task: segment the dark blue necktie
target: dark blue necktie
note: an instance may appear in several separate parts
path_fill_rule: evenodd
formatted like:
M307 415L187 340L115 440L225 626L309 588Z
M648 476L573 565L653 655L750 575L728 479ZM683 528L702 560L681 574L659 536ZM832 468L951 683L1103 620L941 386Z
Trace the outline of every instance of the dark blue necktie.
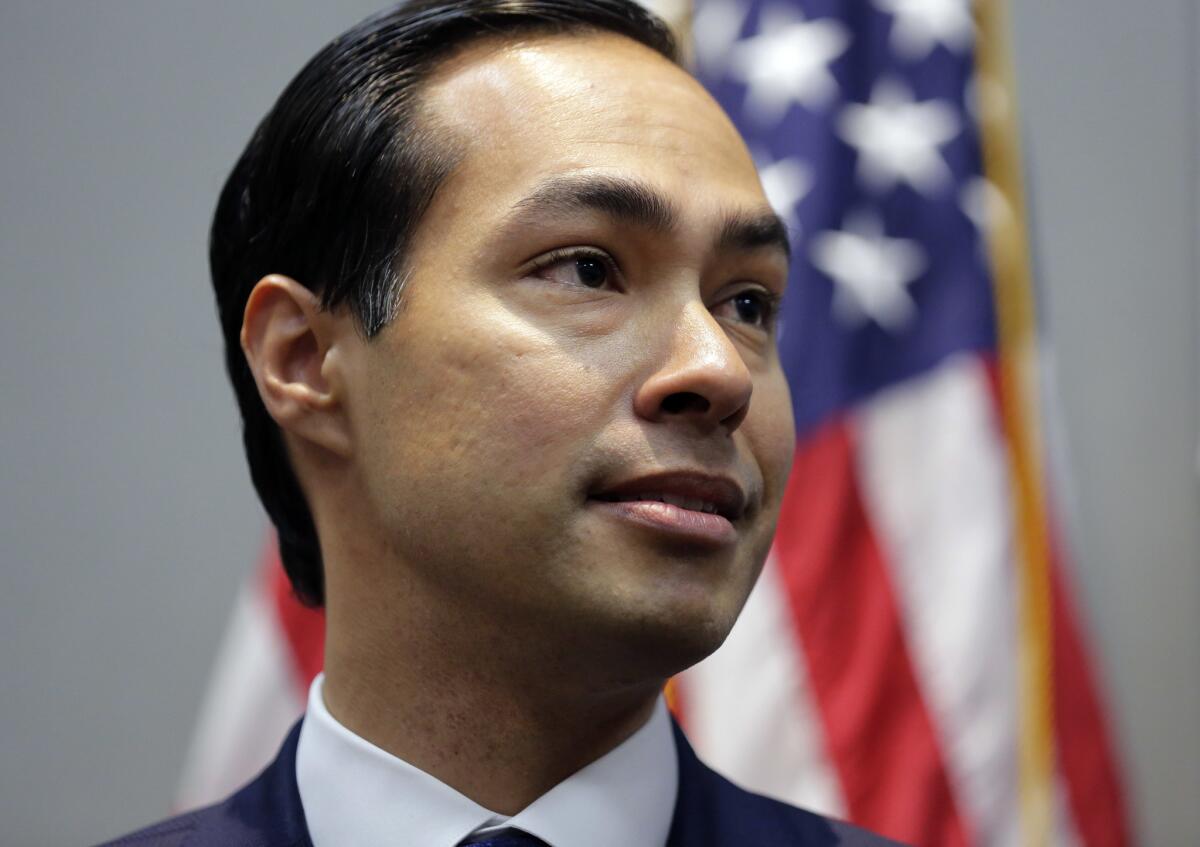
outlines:
M482 837L478 840L466 840L460 843L460 847L548 847L544 841L532 835L516 829L505 829L491 835Z

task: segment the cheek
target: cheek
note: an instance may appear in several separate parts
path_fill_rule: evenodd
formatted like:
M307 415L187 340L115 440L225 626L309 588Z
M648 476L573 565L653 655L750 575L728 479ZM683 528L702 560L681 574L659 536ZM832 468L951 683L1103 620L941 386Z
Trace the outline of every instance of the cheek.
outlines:
M429 340L413 338L375 368L380 377L370 388L381 400L365 429L358 471L365 484L370 509L395 552L406 562L423 562L422 573L458 592L484 578L491 596L521 597L538 564L561 560L572 541L568 531L586 479L587 460L614 407L611 381L574 349L531 332L514 331L504 322L491 321Z
M597 370L551 341L501 323L495 326L429 341L413 337L379 365L375 389L385 386L384 397L367 438L369 449L382 451L381 464L393 473L419 477L431 486L484 489L498 495L530 497L529 486L550 484L567 473L604 423L606 382Z
M560 347L542 342L512 337L497 341L475 358L453 363L455 384L446 388L447 392L460 392L462 397L455 421L447 421L474 451L488 453L491 463L503 463L505 476L520 484L537 481L553 466L561 472L568 467L575 453L585 448L595 430L602 427L606 413L603 382L594 372L566 354Z
M743 425L751 442L763 476L768 498L777 502L781 500L793 460L796 440L792 405L788 386L785 377L780 373L761 385L757 386L751 402L751 411Z

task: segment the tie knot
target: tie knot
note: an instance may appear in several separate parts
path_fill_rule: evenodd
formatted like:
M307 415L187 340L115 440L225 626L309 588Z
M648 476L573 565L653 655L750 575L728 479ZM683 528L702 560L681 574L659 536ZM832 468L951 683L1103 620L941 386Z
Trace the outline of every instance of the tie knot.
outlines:
M550 847L544 841L523 831L509 828L491 834L468 839L460 842L460 847Z

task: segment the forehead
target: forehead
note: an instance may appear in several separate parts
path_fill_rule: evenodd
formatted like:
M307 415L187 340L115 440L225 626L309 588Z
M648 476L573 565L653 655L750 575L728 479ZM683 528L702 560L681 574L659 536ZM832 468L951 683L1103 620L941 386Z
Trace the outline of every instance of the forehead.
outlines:
M552 177L581 172L638 179L669 195L686 196L692 210L717 214L732 207L762 207L765 203L757 173L743 142L722 110L690 75L655 52L627 38L611 34L541 36L518 41L490 40L474 44L441 66L425 87L422 115L451 137L464 154L438 195L453 202L486 198L490 207L500 209L520 199L529 187Z

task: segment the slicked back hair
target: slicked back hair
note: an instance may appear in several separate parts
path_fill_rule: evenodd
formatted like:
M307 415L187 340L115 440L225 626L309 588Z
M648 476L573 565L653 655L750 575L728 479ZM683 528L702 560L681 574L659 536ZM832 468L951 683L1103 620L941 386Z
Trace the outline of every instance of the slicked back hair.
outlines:
M678 63L677 45L663 22L630 0L414 0L372 16L329 43L294 78L256 130L221 192L210 235L210 265L226 350L226 363L243 419L243 435L252 481L277 531L282 561L298 599L312 607L324 604L324 570L313 518L288 456L281 431L266 411L239 342L247 298L258 280L272 272L289 276L315 293L325 309L348 308L364 338L374 338L396 315L406 276L406 252L433 196L453 167L458 155L417 119L422 83L440 63L471 42L488 37L609 32L627 36Z

